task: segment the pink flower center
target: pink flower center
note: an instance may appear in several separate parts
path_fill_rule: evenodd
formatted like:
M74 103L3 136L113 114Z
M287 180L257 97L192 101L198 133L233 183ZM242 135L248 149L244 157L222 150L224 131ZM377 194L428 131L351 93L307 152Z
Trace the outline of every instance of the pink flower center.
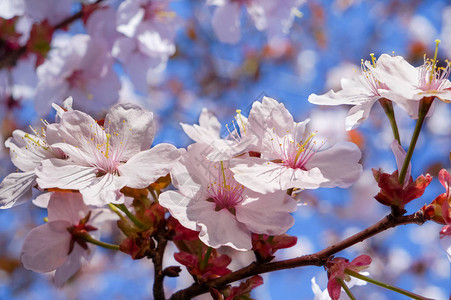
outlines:
M437 64L438 63L437 59L438 47L440 40L436 40L436 47L433 60L424 58L424 64L419 67L419 88L425 91L437 91L441 90L444 84L447 80L450 74L450 62L445 59L446 65L445 67L438 67Z
M222 161L220 164L220 170L216 165L214 169L218 169L218 175L210 184L207 188L207 192L209 196L207 201L216 203L215 211L219 211L224 208L228 210L233 214L235 213L235 206L243 200L242 195L244 188L244 186L238 183L233 177L233 173L229 170L224 168Z
M147 21L151 21L155 20L159 22L163 22L169 19L171 19L175 17L175 13L171 11L167 11L167 4L168 3L164 2L156 3L151 1L147 4L141 6L144 11L145 11L143 19Z
M309 137L304 141L295 142L290 135L286 135L283 140L279 145L280 149L277 150L281 155L281 163L285 166L295 169L299 169L306 170L304 166L313 156L313 155L320 149L316 147L316 141L313 140L313 137L317 134L311 133Z

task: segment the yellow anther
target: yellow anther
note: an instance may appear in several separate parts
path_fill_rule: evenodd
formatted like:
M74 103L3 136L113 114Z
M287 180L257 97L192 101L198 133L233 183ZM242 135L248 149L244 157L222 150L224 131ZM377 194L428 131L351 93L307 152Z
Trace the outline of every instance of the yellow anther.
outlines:
M24 136L26 138L30 140L38 146L42 147L43 149L48 150L48 147L44 147L46 146L40 144L39 140L36 140L31 137L27 132ZM28 149L27 146L26 149Z
M108 158L109 146L109 141L111 137L111 134L107 133L106 136L107 140L106 144L106 148L105 157Z

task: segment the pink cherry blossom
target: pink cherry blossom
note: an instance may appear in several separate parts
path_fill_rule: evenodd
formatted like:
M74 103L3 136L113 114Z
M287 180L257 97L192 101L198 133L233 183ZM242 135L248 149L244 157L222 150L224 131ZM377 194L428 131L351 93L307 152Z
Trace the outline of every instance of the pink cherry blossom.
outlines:
M308 99L309 102L320 105L341 105L345 104L354 106L349 111L346 120L346 129L351 130L359 126L362 122L368 118L371 109L374 103L382 98L386 98L395 102L405 109L409 112L413 112L415 108L418 110L418 106L410 102L406 102L404 98L389 91L388 81L394 79L388 75L376 73L376 71L383 67L387 62L398 65L405 68L408 63L400 56L393 57L383 53L376 61L373 55L373 62L366 61L361 63L362 73L350 79L342 78L341 83L341 90L337 92L330 90L326 94L322 95L311 94Z
M99 216L102 210L95 210L91 211L84 203L80 193L53 193L49 202L48 209L48 222L31 230L26 237L23 245L21 258L25 268L33 271L46 273L55 270L55 282L57 286L61 286L80 268L82 259L89 259L91 250L88 245L80 236L96 230L100 224L100 220Z
M60 124L52 124L47 127L47 139L49 144L62 150L69 157L65 159L49 159L42 162L42 166L37 171L38 176L37 183L42 188L79 189L84 198L85 203L93 205L104 205L111 202L123 204L124 196L120 191L124 186L135 188L145 188L159 178L169 173L174 163L178 160L180 153L174 146L167 144L160 144L150 149L155 133L153 122L153 114L133 104L118 104L112 108L106 116L103 127L87 114L76 110L63 113Z
M321 187L348 187L360 177L362 167L358 162L361 156L360 150L355 144L347 142L339 143L328 149L322 150L324 144L318 145L314 139L315 132L308 134L306 128L308 120L295 124L291 115L282 104L278 104L271 109L269 105L256 105L255 108L261 108L262 114L269 116L259 122L254 122L251 117L253 106L249 118L250 128L262 137L261 157L243 157L232 160L231 169L236 180L247 187L255 191L264 193L293 188L313 189ZM265 103L271 102L276 100L266 99ZM257 130L255 124L261 124Z
M0 18L9 19L10 19L16 16L21 16L24 14L25 8L25 4L24 0L5 0L0 2Z
M450 63L446 61L446 67L439 67L437 64L437 55L439 40L436 40L437 48L433 59L425 59L424 64L416 68L408 63L401 56L396 59L386 59L379 61L375 70L376 76L380 78L387 78L386 83L388 90L380 93L389 100L393 97L398 98L401 105L404 103L404 108L408 105L411 109L406 109L412 117L416 118L418 114L418 109L419 101L426 97L436 97L442 101L447 103L451 102L451 83L448 79L451 69Z
M76 105L83 106L85 110L89 112L98 113L100 108L106 108L117 101L120 87L120 83L116 73L112 70L113 59L108 53L106 44L100 39L95 40L86 35L74 35L65 47L61 47L51 51L48 58L43 64L38 67L37 72L39 82L36 89L35 107L37 112L42 115L48 112L51 103L60 103L70 95L74 98Z
M200 231L199 238L206 244L214 248L226 245L238 250L250 250L252 246L251 232L263 234L274 235L282 234L293 225L293 218L288 214L296 209L296 202L283 191L267 194L262 194L252 191L235 181L231 172L228 168L228 162L210 162L206 158L212 150L207 144L197 143L188 147L188 151L175 166L171 174L173 184L179 191L168 191L161 194L160 199L160 204L169 209L172 215L185 227L192 230Z

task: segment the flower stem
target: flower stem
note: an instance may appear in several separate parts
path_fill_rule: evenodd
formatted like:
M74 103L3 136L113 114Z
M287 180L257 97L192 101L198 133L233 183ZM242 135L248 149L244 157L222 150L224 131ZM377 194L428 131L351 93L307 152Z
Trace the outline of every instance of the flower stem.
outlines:
M118 215L121 220L124 221L126 220L124 216L120 213L116 206L110 203L108 205L111 210Z
M115 206L125 213L130 220L138 227L141 229L145 227L136 217L136 216L131 213L124 204L114 204Z
M398 128L395 116L392 102L384 98L383 98L379 100L379 101L382 107L390 122L390 123L393 133L394 138L398 141L399 145L401 145L401 142Z
M208 265L208 261L212 251L212 248L210 247L208 247L205 255L203 259L200 263L200 269L202 270Z
M345 273L356 278L360 279L379 286L396 292L411 298L413 299L422 300L430 300L430 299L410 292L400 288L381 282L371 278L363 275L357 272L347 269L345 269Z
M337 278L338 281L348 296L351 300L356 300L355 296L352 293L349 288L346 284L341 278Z
M420 133L423 124L426 116L432 104L434 97L428 97L421 100L419 109L418 118L412 137L407 154L406 155L402 168L400 171L398 180L402 184L404 182L409 164L413 154L414 149Z
M84 235L83 234L83 239L87 242L91 243L104 248L114 250L119 250L119 246L114 244L111 244L94 239L93 237L88 234Z

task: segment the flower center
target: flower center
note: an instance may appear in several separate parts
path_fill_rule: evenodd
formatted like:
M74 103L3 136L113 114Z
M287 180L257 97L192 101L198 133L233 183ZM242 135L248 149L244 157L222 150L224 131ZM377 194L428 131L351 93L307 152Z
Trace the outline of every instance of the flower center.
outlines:
M361 68L364 78L374 95L380 95L378 89L383 89L388 90L388 87L383 83L376 79L373 74L369 67L365 64L364 60L362 58L361 63ZM371 59L371 64L373 68L376 68L376 59L374 53L370 53Z
M295 169L301 169L306 170L304 166L313 155L319 150L322 145L317 148L316 143L313 139L317 133L313 132L303 141L295 142L291 135L286 135L281 143L280 141L279 143L280 150L278 151L281 155L281 161L275 161L281 163L285 166Z
M207 201L216 203L215 211L219 211L225 208L235 215L235 206L243 200L242 195L244 188L244 186L238 183L233 177L233 173L229 170L224 168L223 162L221 160L220 165L220 170L218 170L218 175L208 187L207 185L207 192L209 196ZM213 167L217 170L217 165Z
M426 91L436 91L441 90L443 85L449 77L451 70L450 64L451 64L448 60L445 60L447 66L443 67L437 67L438 59L437 61L438 47L441 40L436 40L436 47L433 60L425 58L425 56L423 65L419 67L419 89Z

